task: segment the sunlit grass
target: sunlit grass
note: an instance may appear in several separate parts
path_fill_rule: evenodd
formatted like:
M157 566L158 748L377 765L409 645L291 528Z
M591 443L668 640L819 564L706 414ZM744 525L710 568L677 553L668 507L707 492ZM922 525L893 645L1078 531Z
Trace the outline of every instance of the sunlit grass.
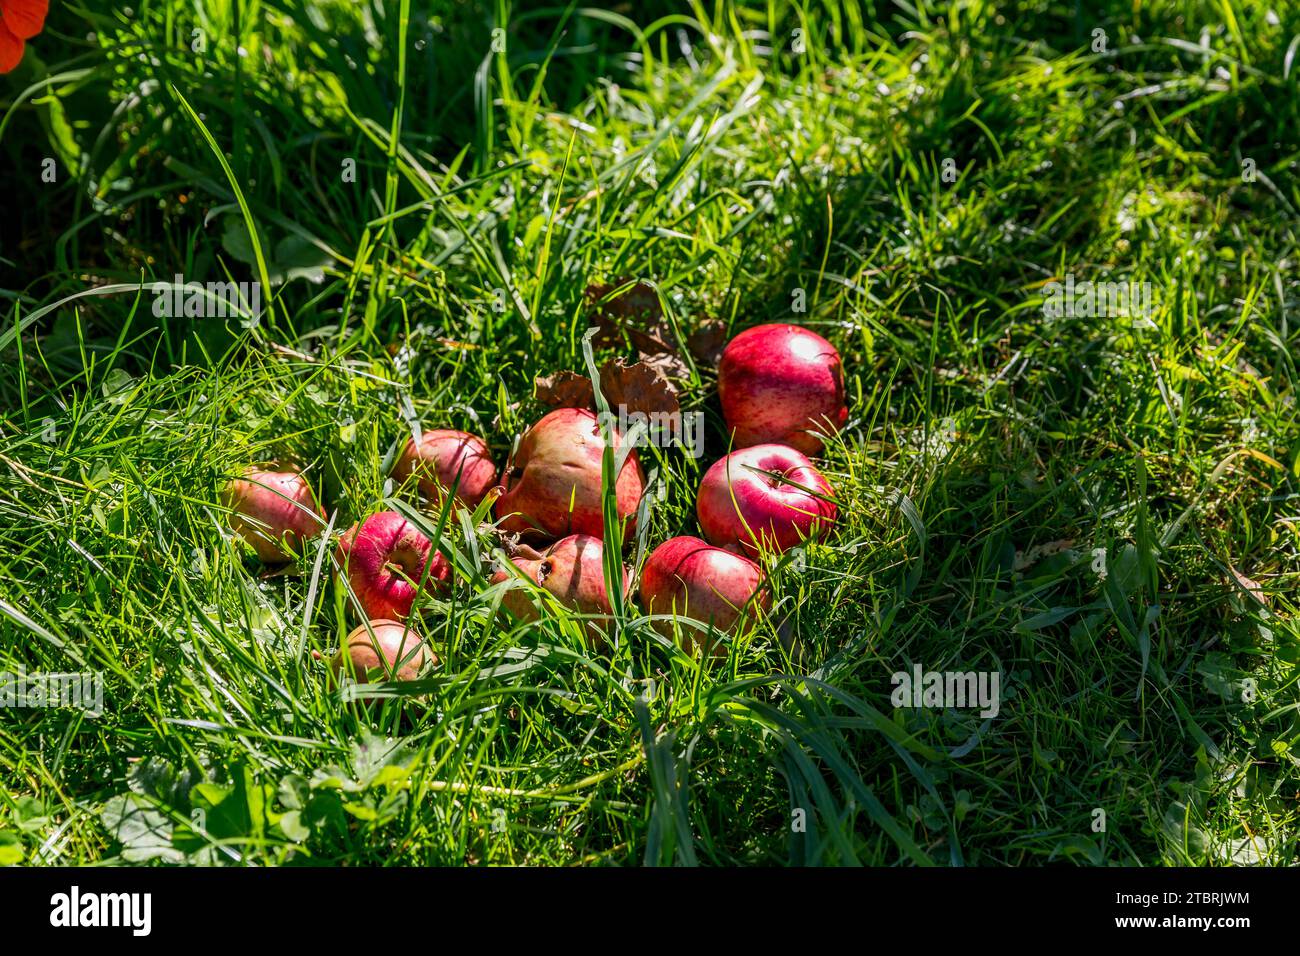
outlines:
M1222 3L1060 5L677 4L625 12L307 0L205 3L57 10L19 72L0 84L4 188L20 196L0 247L6 314L0 350L0 672L103 672L106 713L0 709L0 862L955 864L1290 862L1297 853L1299 430L1296 407L1297 10ZM587 370L585 287L630 276L655 281L684 335L704 322L800 321L832 339L846 360L851 420L823 461L842 503L837 534L773 564L774 609L722 659L692 659L656 636L634 604L622 609L608 648L589 646L583 620L558 612L536 625L510 622L487 579L498 545L473 516L424 512L386 477L412 420L484 433L502 462L514 436L539 416L532 383L555 369ZM374 701L341 701L322 663L350 629L347 593L330 575L330 541L302 557L294 575L264 577L227 537L217 489L247 463L280 457L301 461L341 530L373 510L394 506L424 524L462 573L421 623L443 664L416 685L386 685ZM675 533L695 534L694 494L704 470L726 449L711 371L704 367L681 398L709 422L705 458L645 450L667 493L648 499L629 561ZM268 280L263 321L155 319L150 282ZM893 709L890 675L912 668L1002 673L1001 712ZM1151 283L1151 318L1044 316L1044 284L1065 278ZM57 182L39 180L44 157L57 159Z

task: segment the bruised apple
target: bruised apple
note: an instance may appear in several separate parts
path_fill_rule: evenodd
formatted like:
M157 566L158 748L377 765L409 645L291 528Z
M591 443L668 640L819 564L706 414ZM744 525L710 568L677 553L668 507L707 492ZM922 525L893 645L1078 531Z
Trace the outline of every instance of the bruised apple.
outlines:
M562 605L580 614L596 616L588 624L588 630L596 640L603 640L601 624L613 611L604 576L604 545L600 538L579 534L566 537L535 557L520 555L511 558L512 563L528 581L549 593ZM518 587L505 592L501 603L516 617L526 622L539 619L541 603L538 596L529 589ZM513 576L509 570L503 568L492 576L491 583L496 584L508 580ZM630 584L630 572L623 568L623 585L625 595Z
M230 482L222 491L221 502L231 510L230 521L233 532L250 545L263 562L271 564L284 562L302 551L304 542L319 532L324 525L324 516L305 477L295 470L278 471L250 468L240 478Z
M526 432L500 480L504 491L494 505L503 532L553 539L576 533L603 538L604 522L602 507L602 458L605 446L602 430L596 415L587 409L561 408L548 413ZM629 451L615 483L618 516L624 523L625 536L634 531L635 513L645 487L645 478L635 450ZM613 431L616 456L622 441L620 433Z
M838 509L831 500L835 490L804 454L786 445L766 444L741 449L714 463L703 477L697 500L697 518L706 538L715 545L740 553L753 553L759 545L780 553L833 527Z
M763 572L760 566L750 559L715 546L695 537L681 536L664 541L648 558L642 570L640 586L641 604L647 614L688 618L708 624L719 634L735 634L751 624L759 608L769 607L769 597L763 586ZM679 625L677 629L686 651L693 654L697 648L718 655L725 653L725 648L716 640L710 648L706 642L705 632ZM655 629L671 639L674 635L673 620L662 618L651 622Z
M425 593L437 594L451 578L451 566L421 531L399 514L386 511L374 514L350 528L339 540L336 557L340 570L346 576L364 617L371 619L405 620L409 615L421 581Z
M719 366L719 391L724 417L737 449L765 443L784 443L808 455L818 455L823 449L823 440L816 434L837 432L848 419L840 354L825 338L801 326L790 324L769 324L751 328L734 337L725 347Z
M441 504L445 491L455 488L457 500L471 508L476 507L496 483L497 469L486 443L483 439L465 432L447 429L424 431L419 442L410 438L391 472L395 482L403 483L415 473L421 493L430 500Z

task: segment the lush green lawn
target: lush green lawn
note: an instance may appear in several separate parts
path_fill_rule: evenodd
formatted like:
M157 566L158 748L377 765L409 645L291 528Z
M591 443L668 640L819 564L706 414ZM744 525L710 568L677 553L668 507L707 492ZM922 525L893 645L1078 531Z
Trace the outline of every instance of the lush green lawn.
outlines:
M103 672L104 715L61 709L0 709L0 862L529 863L1201 864L1294 861L1300 841L1300 419L1297 412L1300 5L1236 0L1078 4L623 4L612 10L337 0L59 3L17 72L0 80L0 286L0 672ZM843 352L851 421L823 462L842 499L838 533L778 568L774 610L757 633L704 664L655 640L633 606L606 651L590 651L571 616L516 627L495 615L501 593L470 572L424 618L444 665L380 707L340 702L310 651L331 652L349 627L326 547L303 558L300 576L268 577L226 537L217 489L248 462L297 455L343 527L385 505L387 465L411 418L485 433L499 458L541 410L531 395L538 375L584 367L585 287L627 275L655 282L683 339L703 322L797 321L819 329ZM681 396L710 423L704 458L650 449L644 459L664 480L628 560L675 533L696 533L693 498L702 471L725 450L713 371L701 362ZM1001 673L1001 711L893 708L890 675L913 668ZM263 322L155 317L151 282L264 281ZM1151 315L1047 315L1045 283L1148 282ZM488 529L450 523L441 540L466 570L488 571L497 542Z

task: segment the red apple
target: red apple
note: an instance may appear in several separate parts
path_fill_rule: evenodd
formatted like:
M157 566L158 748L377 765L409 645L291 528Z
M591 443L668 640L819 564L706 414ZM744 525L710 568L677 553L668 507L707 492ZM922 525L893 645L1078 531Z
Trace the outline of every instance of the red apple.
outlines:
M833 487L803 454L790 447L777 444L762 444L738 450L718 461L706 472L697 497L697 517L706 538L714 544L740 553L753 552L757 543L780 553L832 527L837 517L836 505L817 496L833 497Z
M353 676L361 682L396 680L408 681L416 679L427 664L438 665L438 659L429 646L416 632L400 622L391 620L374 620L359 626L349 634L343 646L329 664L336 679L342 675Z
M222 503L231 509L230 521L233 532L252 546L261 560L267 563L283 563L301 551L306 540L318 533L324 526L324 516L305 477L296 471L274 471L252 468L244 472L243 477L230 482L222 492Z
M431 501L442 504L444 490L457 487L456 498L471 508L476 507L491 488L496 485L497 469L484 439L464 432L446 429L424 431L418 446L414 439L409 440L393 468L392 476L396 482L403 483L415 472L420 490Z
M510 558L512 562L529 581L553 595L559 603L579 613L599 616L588 623L588 630L596 641L603 641L602 624L614 609L605 585L602 540L593 536L578 534L566 537L535 558L520 555ZM502 600L503 605L518 618L525 621L537 620L540 616L541 601L537 595L522 587L507 590ZM493 584L508 580L513 574L504 568L490 578ZM630 571L624 567L623 589L625 595L630 585Z
M679 536L664 542L648 558L642 570L640 588L641 602L646 614L684 617L708 623L720 634L736 634L753 621L757 608L767 608L771 599L763 587L763 570L753 561L690 536ZM705 633L689 625L679 626L678 630L688 654L699 648L720 656L726 652L720 641L710 648L706 646ZM661 619L651 622L656 629L669 638L675 636L672 620Z
M770 324L751 328L734 337L726 346L719 367L719 392L725 421L737 449L765 443L783 443L812 456L820 453L824 444L816 432L837 432L848 419L840 354L827 340L807 329L793 324Z
M602 457L605 446L602 430L595 414L587 409L561 408L547 414L526 432L500 480L505 492L495 502L495 511L503 531L553 539L574 533L603 537L604 527L602 507ZM645 477L635 451L630 451L615 483L618 516L625 521L624 535L633 534L635 513L645 487ZM615 455L623 438L614 431Z
M365 617L372 620L382 619L405 620L410 613L420 583L423 578L425 593L438 593L451 577L451 566L421 531L399 514L387 511L372 515L349 529L341 538L337 550L337 562L347 579Z

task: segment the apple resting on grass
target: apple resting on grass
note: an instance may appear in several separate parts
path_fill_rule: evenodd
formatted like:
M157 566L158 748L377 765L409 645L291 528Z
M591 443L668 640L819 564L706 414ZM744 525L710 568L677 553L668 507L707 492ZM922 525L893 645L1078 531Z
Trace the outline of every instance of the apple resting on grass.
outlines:
M605 442L595 413L579 408L559 408L547 414L526 432L500 480L505 490L494 506L502 531L552 539L575 533L603 537L604 527L601 492L602 460ZM615 483L618 516L625 521L624 535L633 534L636 511L646 483L636 452L630 450ZM614 433L616 456L622 437Z
M438 665L438 659L429 646L416 632L402 623L391 620L374 620L360 625L349 634L342 648L330 661L331 671L336 679L345 674L363 683L390 680L410 681L417 678L427 664Z
M230 482L222 492L221 503L232 509L230 519L232 530L253 548L262 561L269 564L282 563L301 552L305 541L319 532L324 525L322 509L317 504L306 478L296 471L275 471L251 468L244 472L243 477Z
M763 571L755 562L694 537L680 536L665 541L648 558L642 571L640 587L641 603L647 614L689 618L709 624L720 634L736 634L750 624L757 615L757 608L767 608L770 598L762 588ZM698 646L719 656L726 653L722 643L714 640L712 648L706 647L706 633L689 625L677 625L685 651L692 654ZM652 626L666 637L673 638L674 629L672 620L653 620Z
M363 614L368 619L405 620L410 612L422 578L425 593L436 593L451 577L451 566L420 530L396 512L387 511L375 514L349 529L341 538L337 550L338 565L346 576Z
M742 448L764 443L784 443L808 455L820 454L824 444L816 432L836 432L847 420L842 367L839 353L827 340L807 329L793 324L770 324L751 328L734 337L726 346L719 367L719 395L728 429L734 436L734 447Z
M588 535L579 534L566 537L535 558L516 556L510 560L529 581L553 595L559 603L581 614L608 616L612 613L612 605L605 585L602 540ZM506 591L502 604L518 618L525 621L537 620L540 616L538 596L522 586ZM600 617L588 622L588 629L594 639L603 641ZM493 585L507 580L513 575L503 568L490 578ZM623 587L625 595L630 584L630 572L624 567Z
M762 444L735 451L712 465L704 476L697 500L697 516L705 537L713 544L740 553L754 553L757 542L780 553L832 527L837 517L837 505L822 499L834 497L833 487L801 452L784 445Z
M441 505L444 491L456 487L456 498L471 508L476 507L496 482L497 468L483 439L465 432L446 429L438 429L424 432L418 445L413 438L409 440L393 468L392 476L397 483L405 482L415 471L420 490L429 500Z

